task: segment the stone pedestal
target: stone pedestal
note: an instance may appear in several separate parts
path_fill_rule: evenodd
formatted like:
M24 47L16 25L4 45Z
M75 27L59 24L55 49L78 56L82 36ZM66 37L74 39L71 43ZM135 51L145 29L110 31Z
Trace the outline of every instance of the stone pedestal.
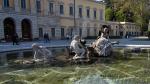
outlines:
M2 65L7 66L8 65L7 60L7 54L5 53L1 53L0 56L0 63L1 61Z

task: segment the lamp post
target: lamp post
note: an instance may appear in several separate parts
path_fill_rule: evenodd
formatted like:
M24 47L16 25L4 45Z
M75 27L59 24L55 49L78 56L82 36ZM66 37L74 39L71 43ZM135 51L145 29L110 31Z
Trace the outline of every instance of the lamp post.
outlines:
M74 27L73 31L74 29L74 34L76 34L76 12L75 14L76 8L76 4L75 0L74 1Z
M115 3L116 3L118 2L113 2L113 5L111 6L112 8L113 16L112 17L112 21L116 21L115 12Z

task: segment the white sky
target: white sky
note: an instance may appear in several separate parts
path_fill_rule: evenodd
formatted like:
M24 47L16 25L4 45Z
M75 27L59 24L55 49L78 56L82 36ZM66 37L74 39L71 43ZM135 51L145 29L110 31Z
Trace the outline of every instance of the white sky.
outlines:
M103 1L101 0L95 0L98 1Z

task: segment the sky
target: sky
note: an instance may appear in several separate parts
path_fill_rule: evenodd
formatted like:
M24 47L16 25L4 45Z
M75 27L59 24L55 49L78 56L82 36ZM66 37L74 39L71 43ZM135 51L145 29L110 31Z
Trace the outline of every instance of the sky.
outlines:
M103 1L101 0L95 0L98 1Z
M101 0L95 0L98 1L103 1Z

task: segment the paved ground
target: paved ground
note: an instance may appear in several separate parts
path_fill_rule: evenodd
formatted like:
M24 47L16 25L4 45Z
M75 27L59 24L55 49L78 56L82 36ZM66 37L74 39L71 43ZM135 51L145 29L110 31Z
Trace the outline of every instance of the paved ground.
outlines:
M26 42L21 42L20 45L12 45L12 43L0 43L0 52L8 51L22 49L28 49L32 47L30 46L34 43L38 43L37 44L49 47L50 47L54 46L52 47L59 46L65 46L70 44L70 41L68 40L52 40L49 42L40 41ZM123 39L111 39L111 41L118 41L121 43L119 44L120 46L125 45L145 45L145 46L149 45L150 47L150 39L149 41L147 37L133 37L135 38ZM87 41L87 45L88 44L94 41L94 38L93 40L89 39L85 41Z

